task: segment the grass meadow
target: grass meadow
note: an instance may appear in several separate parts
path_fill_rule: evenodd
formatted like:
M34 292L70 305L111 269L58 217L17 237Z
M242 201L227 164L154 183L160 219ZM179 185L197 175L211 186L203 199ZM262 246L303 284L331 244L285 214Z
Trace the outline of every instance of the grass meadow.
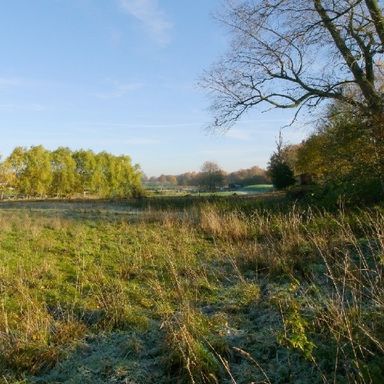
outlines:
M384 209L379 207L349 212L341 209L332 213L293 205L278 204L278 198L246 199L232 198L152 198L134 202L84 201L8 202L0 205L0 383L231 383L381 383L384 376Z

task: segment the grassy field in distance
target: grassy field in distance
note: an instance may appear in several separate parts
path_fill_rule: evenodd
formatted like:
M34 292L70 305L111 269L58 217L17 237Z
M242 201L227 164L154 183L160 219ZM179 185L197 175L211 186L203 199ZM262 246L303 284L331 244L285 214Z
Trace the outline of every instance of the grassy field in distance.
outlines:
M174 186L167 186L161 187L154 185L149 185L147 188L148 192L151 193L164 195L171 196L181 196L185 195L200 196L209 196L213 195L218 196L230 196L235 194L240 195L254 195L258 194L271 192L274 190L273 185L269 184L259 184L257 185L251 185L230 190L226 189L219 189L214 192L197 191L199 190L196 188L188 188L184 189L180 187Z

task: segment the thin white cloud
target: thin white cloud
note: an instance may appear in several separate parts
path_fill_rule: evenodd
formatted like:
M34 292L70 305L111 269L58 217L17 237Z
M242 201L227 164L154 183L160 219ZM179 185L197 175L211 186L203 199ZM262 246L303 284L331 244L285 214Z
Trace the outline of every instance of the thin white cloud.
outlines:
M141 22L147 31L157 43L163 46L169 44L171 38L170 33L173 26L162 9L159 7L158 0L119 0L121 6L124 11Z
M143 88L143 84L141 83L115 83L112 88L112 89L106 91L93 93L94 96L101 99L112 99L119 98L124 96L128 93L131 92L136 91Z

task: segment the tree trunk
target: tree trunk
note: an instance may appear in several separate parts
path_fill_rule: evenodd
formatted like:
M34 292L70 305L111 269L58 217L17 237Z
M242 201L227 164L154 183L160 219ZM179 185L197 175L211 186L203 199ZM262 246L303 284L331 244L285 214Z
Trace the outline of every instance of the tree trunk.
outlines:
M365 0L366 5L372 18L376 31L379 36L380 40L384 47L384 18L377 0Z

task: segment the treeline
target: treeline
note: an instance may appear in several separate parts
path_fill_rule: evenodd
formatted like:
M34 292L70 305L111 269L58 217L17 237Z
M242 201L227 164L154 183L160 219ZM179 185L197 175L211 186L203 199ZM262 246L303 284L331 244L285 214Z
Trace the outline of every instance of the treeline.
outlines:
M256 184L267 184L271 182L265 170L257 166L246 169L242 169L235 172L227 173L217 165L216 166L215 173L221 175L220 180L220 185L238 184L244 186ZM152 177L144 179L147 182L165 185L184 186L199 186L206 183L207 175L207 170L202 168L201 172L188 172L177 175L162 175L158 177Z
M334 103L328 110L321 123L313 134L299 145L280 145L272 156L268 168L275 186L280 183L285 187L295 183L298 178L305 184L311 184L313 187L311 195L330 202L342 201L354 203L379 201L384 198L384 122L339 103Z
M132 165L130 157L125 155L116 156L106 152L96 153L90 150L80 150L72 151L68 148L61 147L51 152L40 145L27 148L18 146L0 165L0 183L2 194L7 192L28 197L67 197L79 194L83 195L87 194L99 197L134 197L142 194L141 179L141 171L138 165Z

